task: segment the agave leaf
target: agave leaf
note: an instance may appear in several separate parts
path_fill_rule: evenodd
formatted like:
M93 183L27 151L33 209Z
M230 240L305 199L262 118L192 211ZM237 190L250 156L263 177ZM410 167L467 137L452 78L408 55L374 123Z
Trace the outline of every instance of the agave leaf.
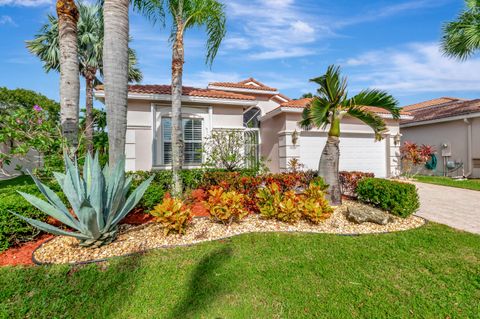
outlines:
M88 195L91 189L92 185L92 177L93 179L92 172L92 158L90 153L87 153L83 169L83 178L85 182L86 197L88 197Z
M77 189L75 188L74 183L70 174L67 174L65 178L64 183L62 186L62 190L72 207L74 211L77 216L80 209L81 204L83 200L80 196L80 195Z
M84 201L81 205L78 215L79 221L83 225L86 232L89 235L94 239L98 239L101 235L98 225L97 220L97 215L95 210L88 201Z
M122 209L121 210L110 223L107 222L108 229L109 227L113 225L114 226L122 220L138 203L143 196L145 192L148 188L154 177L152 176L147 180L142 183L138 188L133 191L126 201Z
M85 193L82 181L79 174L79 171L77 163L74 164L66 154L65 154L66 176L65 184L70 183L72 188L74 189L70 191L74 191L77 195L79 204L83 202Z
M75 229L80 230L80 226L78 222L74 221L67 209L67 213L42 200L32 195L22 192L18 192L21 196L25 198L29 203L43 212L65 224Z
M91 172L89 173L93 179L91 185L90 193L88 198L91 206L95 209L97 216L97 220L98 226L101 230L105 226L106 218L104 215L104 209L105 187L105 182L104 178L98 158L96 155L91 167Z
M50 203L51 204L70 216L71 216L68 209L67 208L63 202L55 192L53 191L47 186L39 181L34 175L30 174L35 183L40 191L47 199ZM73 216L72 219L73 221Z
M110 172L110 178L108 182L107 195L107 204L106 208L108 217L109 219L111 215L115 216L119 209L124 204L125 198L123 195L123 190L125 183L125 161L123 157L116 165L112 172Z
M53 172L55 178L60 187L63 189L63 186L66 176L65 174L57 172Z
M31 225L43 231L56 235L60 235L72 237L82 240L90 239L89 238L89 237L80 233L72 232L68 232L55 227L43 222L28 218L18 214L14 212L10 212L20 218L24 220Z
M130 177L126 178L124 188L124 195L126 196L130 190L132 183L133 179L130 175Z

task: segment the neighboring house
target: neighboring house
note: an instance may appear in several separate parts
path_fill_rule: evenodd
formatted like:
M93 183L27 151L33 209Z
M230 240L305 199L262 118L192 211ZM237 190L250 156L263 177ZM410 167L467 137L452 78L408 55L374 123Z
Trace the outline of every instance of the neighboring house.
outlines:
M454 170L456 166L461 168L448 174L454 176L464 176L480 178L480 99L468 100L446 97L436 99L407 106L402 109L412 114L413 119L401 121L401 128L403 136L401 141L411 141L420 144L432 145L436 148L439 161L437 175L450 170L444 168L447 166Z
M207 89L184 87L182 101L185 149L184 155L186 168L200 167L204 159L201 153L202 143L212 130L223 129L242 129L255 136L251 141L259 141L258 155L266 159L267 165L272 172L286 171L290 160L296 158L308 169L317 169L319 160L326 141L326 132L318 130L303 131L298 125L303 108L308 105L309 99L292 100L274 88L269 87L251 78L237 83L225 82L210 83ZM128 104L126 154L128 170L168 169L171 163L171 93L171 88L167 85L133 85L129 87ZM380 109L372 109L386 120L389 131L383 141L375 142L373 131L367 126L353 119L346 117L342 126L340 169L373 172L381 178L399 174L399 122ZM98 86L95 95L101 101L104 97L103 86ZM409 117L404 113L404 119Z

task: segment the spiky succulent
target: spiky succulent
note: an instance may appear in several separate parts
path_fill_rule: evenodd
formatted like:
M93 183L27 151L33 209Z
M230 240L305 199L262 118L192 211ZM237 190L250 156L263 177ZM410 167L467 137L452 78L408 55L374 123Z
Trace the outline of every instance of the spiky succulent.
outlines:
M66 174L54 173L55 178L60 186L72 209L74 214L72 214L57 194L32 175L32 177L40 191L45 197L47 201L25 193L19 192L28 202L40 210L78 232L63 230L43 222L24 217L18 214L14 214L40 230L54 234L68 236L76 238L80 241L80 245L86 247L97 247L113 242L118 232L118 224L137 204L150 184L152 178L145 181L127 197L130 190L132 179L125 177L125 159L121 160L113 169L106 165L102 171L97 153L94 158L89 154L86 159L83 169L83 176L81 176L77 161L73 162L65 155Z

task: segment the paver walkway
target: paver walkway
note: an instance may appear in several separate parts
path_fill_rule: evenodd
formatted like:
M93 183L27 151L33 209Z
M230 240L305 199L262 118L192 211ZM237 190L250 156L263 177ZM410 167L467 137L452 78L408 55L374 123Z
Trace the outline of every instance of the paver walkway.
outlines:
M432 221L450 226L454 228L474 233L480 234L480 191L476 191L450 187L421 183L415 183L418 188L421 205L421 209L415 214Z

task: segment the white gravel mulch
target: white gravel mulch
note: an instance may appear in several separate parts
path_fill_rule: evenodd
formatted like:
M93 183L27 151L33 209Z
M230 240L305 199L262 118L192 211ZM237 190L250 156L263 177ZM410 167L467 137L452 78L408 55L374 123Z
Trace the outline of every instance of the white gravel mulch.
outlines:
M340 207L336 208L331 217L318 225L313 225L303 221L293 224L289 224L273 220L264 220L256 215L251 215L238 224L233 224L229 227L213 222L205 218L195 218L185 236L175 235L165 236L161 224L151 223L139 226L132 226L126 225L122 226L118 238L111 244L95 249L82 248L77 245L77 240L71 237L59 236L46 243L34 252L34 258L40 263L60 264L85 262L130 254L156 248L180 246L188 245L225 238L247 233L262 232L294 232L340 234L348 235L381 233L403 231L420 227L425 224L425 220L413 215L405 219L393 217L394 221L384 226L371 223L365 223L360 225L348 222L344 214L349 205L363 205L352 201L347 201Z

